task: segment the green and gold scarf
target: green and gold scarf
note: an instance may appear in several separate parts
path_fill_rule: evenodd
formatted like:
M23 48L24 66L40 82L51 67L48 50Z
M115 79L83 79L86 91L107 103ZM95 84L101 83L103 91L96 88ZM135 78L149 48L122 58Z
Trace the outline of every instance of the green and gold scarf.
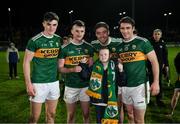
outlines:
M118 123L118 118L119 116L117 103L117 99L115 91L115 65L113 61L111 59L108 64L107 70L107 74L108 92L108 100L104 115L104 118L100 121L104 124L110 124ZM94 63L92 73L91 75L89 87L87 91L86 92L89 96L97 99L101 99L102 97L101 93L102 89L102 81L104 70L102 63L98 60L97 60L95 64Z

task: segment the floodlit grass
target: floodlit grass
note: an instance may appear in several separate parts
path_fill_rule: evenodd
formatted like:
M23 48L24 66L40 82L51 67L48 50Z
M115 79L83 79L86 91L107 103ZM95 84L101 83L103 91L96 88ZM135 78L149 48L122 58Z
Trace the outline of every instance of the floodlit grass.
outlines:
M6 57L5 52L0 52L0 105L0 123L25 123L28 121L29 113L29 106L28 95L27 97L24 81L22 67L23 56L24 52L20 52L21 56L21 60L18 64L18 73L20 77L20 79L16 79L10 80L8 78L8 65L6 62ZM157 107L156 105L148 106L146 114L145 121L148 123L176 123L180 122L180 106L179 101L173 116L172 118L168 118L164 115L169 111L170 107L170 102L173 92L173 88L175 81L177 78L177 74L176 74L173 62L176 55L179 50L180 52L180 48L176 47L172 47L174 48L168 48L169 50L169 60L171 72L171 83L170 87L168 87L166 82L165 81L163 87L164 91L164 102L166 103L166 107L165 108ZM66 123L66 107L64 102L61 97L59 101L57 109L56 119L56 123ZM79 103L77 107L76 118L76 122L81 123L83 122L81 109L80 108L79 110L80 106ZM95 123L95 112L93 107L91 107L91 122ZM43 105L42 113L39 122L44 122L45 118L44 106ZM154 98L156 97L152 97L152 100L155 101Z

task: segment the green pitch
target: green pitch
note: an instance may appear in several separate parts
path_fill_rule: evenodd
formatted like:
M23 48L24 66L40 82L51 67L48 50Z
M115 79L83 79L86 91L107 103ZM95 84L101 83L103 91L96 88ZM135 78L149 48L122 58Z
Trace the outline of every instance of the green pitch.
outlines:
M9 80L8 73L8 65L6 62L6 53L4 52L0 52L0 123L26 123L28 122L29 112L29 104L28 97L26 93L26 89L25 87L23 75L22 64L24 52L20 52L21 58L20 64L19 62L18 65L18 74L20 77L20 79L17 79ZM154 105L155 106L148 106L145 119L145 122L150 123L176 123L180 122L180 99L179 101L173 116L172 118L167 118L165 115L168 111L170 107L170 101L173 93L173 89L174 83L177 78L177 76L173 62L176 55L179 50L180 52L180 47L171 47L173 48L168 48L169 54L169 59L171 75L171 84L168 88L167 82L164 82L163 88L164 90L164 102L166 103L166 107L164 108L160 108ZM56 117L56 123L66 123L66 107L64 102L61 97L59 100ZM83 122L82 116L80 108L80 107L79 103L77 107L76 118L76 122L81 123ZM91 105L91 122L95 124L95 112L93 107ZM45 116L44 107L43 105L41 117L39 121L43 123L45 119ZM154 97L152 97L152 100L154 100ZM127 115L125 115L125 118L127 118Z

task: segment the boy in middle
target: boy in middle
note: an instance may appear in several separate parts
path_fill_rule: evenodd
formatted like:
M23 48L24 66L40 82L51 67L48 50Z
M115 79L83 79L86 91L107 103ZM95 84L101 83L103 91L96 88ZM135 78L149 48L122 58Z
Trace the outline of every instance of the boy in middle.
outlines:
M109 25L105 22L100 22L96 23L96 24L94 28L95 34L97 39L91 42L92 45L94 49L95 53L94 57L92 58L95 59L98 53L101 48L106 47L109 49L111 56L110 54L111 60L113 60L115 62L115 66L117 66L118 60L118 56L116 47L122 43L122 38L115 38L110 36L110 34ZM123 123L124 119L124 111L122 102L121 89L124 85L121 83L117 83L116 86L116 93L118 96L118 102L120 103L118 103L120 114L120 123ZM121 80L119 76L116 77L117 82L119 82ZM118 70L116 70L116 73L118 73Z
M116 75L115 74L115 65L114 61L110 60L110 52L108 48L106 47L102 47L99 51L99 59L94 63L91 75L89 87L86 93L90 96L92 105L95 105L96 115L97 123L118 123L119 114L118 109L117 96L115 90ZM122 71L122 64L118 64L120 71Z

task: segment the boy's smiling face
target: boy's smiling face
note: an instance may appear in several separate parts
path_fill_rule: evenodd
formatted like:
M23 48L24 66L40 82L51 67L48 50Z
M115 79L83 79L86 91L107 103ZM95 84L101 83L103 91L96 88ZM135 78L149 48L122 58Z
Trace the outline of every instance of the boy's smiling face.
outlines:
M110 53L108 49L101 49L99 52L99 60L103 63L104 63L108 62L110 57Z

